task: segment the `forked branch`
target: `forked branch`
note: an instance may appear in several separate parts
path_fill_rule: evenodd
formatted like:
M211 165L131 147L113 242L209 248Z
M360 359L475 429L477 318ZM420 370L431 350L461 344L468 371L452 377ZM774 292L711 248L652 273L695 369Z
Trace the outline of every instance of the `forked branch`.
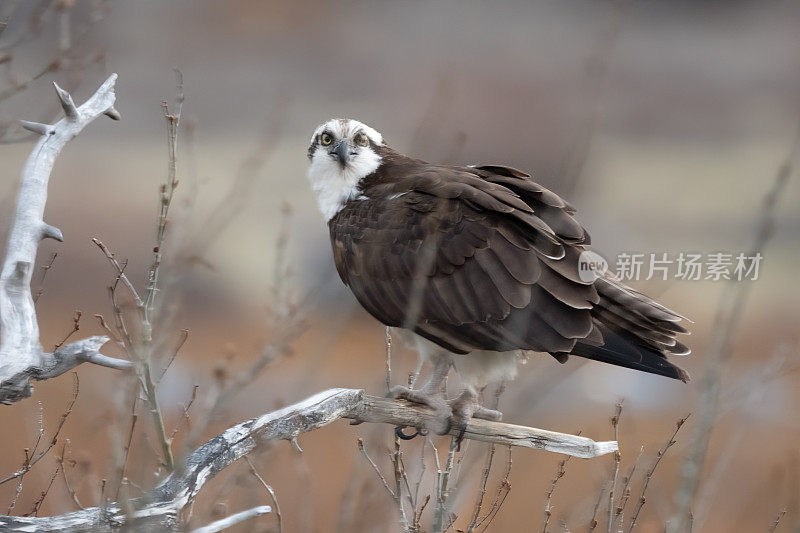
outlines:
M16 207L0 275L0 324L2 331L0 342L0 403L10 404L32 395L31 381L56 377L86 361L116 369L131 368L131 362L105 356L99 353L100 347L108 341L107 337L95 336L62 346L50 353L44 351L40 342L38 324L30 285L39 242L47 237L63 242L62 231L43 222L49 178L57 157L67 142L79 134L85 126L103 114L117 120L121 117L114 107L116 74L112 74L84 104L78 107L68 93L55 84L56 93L66 116L54 125L22 121L23 127L42 136L32 151L23 169Z

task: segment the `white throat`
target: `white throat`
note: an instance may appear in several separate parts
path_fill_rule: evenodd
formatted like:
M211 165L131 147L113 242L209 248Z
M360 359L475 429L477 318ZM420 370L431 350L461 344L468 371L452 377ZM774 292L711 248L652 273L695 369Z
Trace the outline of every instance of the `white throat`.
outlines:
M346 202L356 198L358 194L358 185L362 179L376 170L380 165L381 157L372 150L364 150L343 168L339 163L322 150L317 150L312 158L307 174L312 189L316 195L318 206L326 221L330 221L344 206Z

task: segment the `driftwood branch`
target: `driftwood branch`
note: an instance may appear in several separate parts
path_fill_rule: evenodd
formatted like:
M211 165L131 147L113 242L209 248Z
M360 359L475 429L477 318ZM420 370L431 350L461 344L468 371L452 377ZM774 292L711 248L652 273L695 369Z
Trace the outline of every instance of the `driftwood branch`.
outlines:
M116 74L112 74L84 104L77 108L69 93L55 85L56 93L66 116L54 125L22 121L23 127L42 136L36 145L23 168L16 209L0 274L0 324L2 331L0 342L0 403L11 404L32 394L31 380L55 378L85 361L116 369L130 368L130 362L104 356L97 351L108 339L102 336L91 337L60 347L51 353L44 352L40 341L36 314L30 284L39 241L48 237L63 242L62 231L45 223L43 217L47 196L47 186L55 160L67 142L79 134L84 127L102 114L119 120L119 114L114 107Z
M214 522L206 526L194 530L190 533L216 533L227 529L240 523L271 512L270 506L259 506L254 508L239 512Z
M226 467L251 452L262 442L279 439L290 440L343 418L359 422L371 422L407 426L420 426L433 415L424 408L412 406L406 402L367 395L362 389L331 389L319 393L298 403L244 422L213 438L187 456L181 465L158 486L139 498L120 503L107 503L101 506L52 517L13 517L0 515L0 530L12 532L85 532L112 531L127 526L135 526L136 530L180 531L180 511L195 498L205 483ZM464 438L500 444L536 448L586 458L602 455L617 450L617 442L596 442L584 437L497 422L474 420L467 425Z

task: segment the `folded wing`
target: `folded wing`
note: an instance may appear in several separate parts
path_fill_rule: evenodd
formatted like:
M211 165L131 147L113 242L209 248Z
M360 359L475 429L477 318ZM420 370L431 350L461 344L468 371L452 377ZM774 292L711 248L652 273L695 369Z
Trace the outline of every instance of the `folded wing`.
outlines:
M687 380L685 373L666 360L666 354L688 352L674 337L685 330L677 323L682 317L610 278L584 282L578 274L578 255L590 241L587 233L574 217L574 209L557 195L532 181L528 175L505 166L449 167L422 165L406 177L371 186L364 199L349 202L329 223L336 267L341 277L368 312L387 325L405 327L459 354L482 349L501 351L520 349L549 352L562 362L571 354Z

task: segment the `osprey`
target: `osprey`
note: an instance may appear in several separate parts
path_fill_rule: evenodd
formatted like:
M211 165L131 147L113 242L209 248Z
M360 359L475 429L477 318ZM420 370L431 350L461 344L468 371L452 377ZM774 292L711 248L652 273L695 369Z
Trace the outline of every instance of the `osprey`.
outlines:
M438 413L436 432L446 432L452 422L464 426L471 416L498 420L501 413L479 406L478 393L488 384L515 376L517 363L527 351L547 352L563 364L572 355L687 381L690 376L667 359L667 354L684 355L690 352L675 336L686 331L679 323L683 317L607 275L588 276L579 273L579 256L590 242L587 232L574 218L575 209L556 194L534 182L528 174L502 165L454 166L432 164L400 154L388 146L379 132L359 121L335 118L317 127L310 141L308 178L329 228L337 272L364 308L379 321L396 329L420 351L420 365L427 360L434 366L430 377L422 387L394 387L391 395L431 407ZM441 389L451 366L455 367L465 388L453 399L446 399Z

